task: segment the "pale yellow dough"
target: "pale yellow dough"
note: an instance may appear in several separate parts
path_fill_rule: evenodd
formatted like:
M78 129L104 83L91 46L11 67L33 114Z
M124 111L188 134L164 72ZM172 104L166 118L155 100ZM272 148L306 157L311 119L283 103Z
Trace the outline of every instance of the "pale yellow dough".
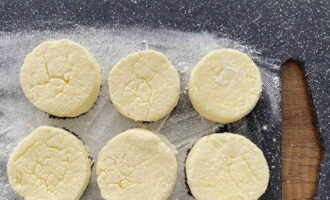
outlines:
M97 177L97 181L103 198L107 200L165 200L170 196L176 181L178 167L176 158L175 151L162 141L156 134L144 129L130 129L120 134L108 142L102 149L99 154L96 169Z
M191 191L196 200L257 200L265 191L268 185L269 177L269 170L267 162L261 150L249 140L243 136L230 133L225 133L221 134L213 134L202 138L194 145L187 158L186 163L186 171L188 183Z
M20 83L25 95L30 102L39 109L50 114L61 117L75 117L88 111L93 105L99 94L101 79L101 68L91 53L86 49L78 44L68 40L46 41L39 45L30 53L26 57L20 72Z
M108 79L110 97L117 110L126 117L138 121L156 121L162 118L171 112L171 110L178 104L180 89L180 83L179 76L177 71L166 57L166 56L156 51L149 50L133 53L123 58L114 66L109 75L109 81Z
M203 57L193 69L191 75L189 83L189 96L192 104L199 114L205 118L212 121L222 123L227 123L237 121L249 113L255 106L260 96L262 89L262 85L261 76L258 68L254 63L247 55L236 50L228 49L222 49L213 51Z
M79 200L87 186L91 175L91 164L87 150L80 140L70 133L62 129L45 126L43 126L36 129L28 136L23 139L15 148L9 159L7 167L7 171L10 185L16 193L28 200Z

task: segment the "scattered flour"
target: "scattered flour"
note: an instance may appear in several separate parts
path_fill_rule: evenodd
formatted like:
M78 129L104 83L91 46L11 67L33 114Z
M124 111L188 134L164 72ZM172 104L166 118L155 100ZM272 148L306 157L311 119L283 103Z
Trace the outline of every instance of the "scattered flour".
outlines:
M127 129L135 127L142 127L147 128L164 136L177 149L179 168L178 180L171 199L183 199L188 200L193 198L187 194L188 190L185 183L184 166L187 151L201 136L212 133L221 125L202 119L192 107L185 90L191 69L203 56L213 50L221 48L233 48L248 54L261 69L264 85L263 97L269 99L273 115L268 117L278 121L279 113L279 79L275 71L280 67L275 65L273 61L262 57L259 52L249 46L243 45L236 41L224 38L218 38L208 33L191 33L167 30L157 30L137 28L113 29L99 29L78 27L74 30L8 33L4 32L0 33L0 75L1 79L0 88L0 199L18 199L9 186L6 173L6 164L10 153L20 139L27 135L35 128L41 125L47 125L66 128L76 133L87 145L93 158L96 159L98 152L108 140ZM63 120L51 118L46 114L35 109L25 98L19 84L19 70L25 56L35 47L43 41L62 38L69 39L79 43L90 50L102 67L102 88L98 99L95 105L88 113L77 118ZM135 122L124 117L116 111L110 101L108 94L107 81L109 70L119 59L128 54L146 48L157 50L165 54L180 73L181 83L181 97L178 105L169 116L157 122L151 123L145 123ZM95 172L93 167L93 175L87 190L81 199L101 200L95 177ZM238 133L247 132L249 124L244 119L237 123ZM260 125L260 130L267 130L267 126ZM254 142L262 141L262 138L255 141Z

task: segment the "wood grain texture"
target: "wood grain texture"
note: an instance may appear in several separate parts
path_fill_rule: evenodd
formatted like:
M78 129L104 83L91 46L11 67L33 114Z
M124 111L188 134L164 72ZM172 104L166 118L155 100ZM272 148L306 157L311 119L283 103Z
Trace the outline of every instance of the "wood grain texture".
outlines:
M281 74L282 78L282 151L282 200L298 200L313 199L314 193L316 188L316 184L321 154L321 150L319 142L319 136L315 124L313 112L306 82L304 76L304 72L298 64L293 62L288 62L283 66Z

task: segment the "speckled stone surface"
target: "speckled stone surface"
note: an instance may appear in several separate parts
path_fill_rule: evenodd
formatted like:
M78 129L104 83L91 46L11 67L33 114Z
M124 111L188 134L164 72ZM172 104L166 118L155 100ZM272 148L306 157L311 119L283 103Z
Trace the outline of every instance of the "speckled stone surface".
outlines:
M308 1L280 1L264 0L234 1L230 0L212 1L185 0L179 1L141 1L137 0L127 1L97 1L90 3L83 1L60 0L54 1L40 0L32 1L9 0L0 2L0 31L34 30L59 29L73 28L76 24L95 27L112 26L135 26L172 29L194 32L206 31L223 35L253 46L260 51L262 56L276 61L279 66L289 59L294 59L303 64L305 71L313 104L324 153L320 171L319 182L315 199L320 200L330 199L330 129L329 125L330 117L330 70L329 66L330 60L330 0ZM270 200L276 200L281 199L280 164L280 157L278 160L268 161L277 164L272 171L271 183L266 193L261 199ZM267 135L272 134L280 139L280 123L276 123L264 131L264 140L261 144L263 149L267 149L268 152L279 152L280 140L275 141L267 140ZM267 121L267 114L272 115L267 100L261 100L255 109L265 114L258 119L250 118L249 128L253 129L254 120L261 121ZM235 123L228 126L229 131L239 132Z

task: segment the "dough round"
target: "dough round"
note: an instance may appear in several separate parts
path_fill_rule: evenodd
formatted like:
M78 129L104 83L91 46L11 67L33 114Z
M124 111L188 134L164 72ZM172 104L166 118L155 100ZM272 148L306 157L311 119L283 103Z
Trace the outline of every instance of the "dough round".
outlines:
M52 115L60 117L75 117L88 111L93 105L98 96L100 90L101 76L101 70L99 65L93 56L88 50L78 44L68 40L46 41L39 45L30 53L26 57L20 72L20 83L25 95L30 102L39 109Z
M89 159L89 155L82 141L70 133L62 129L47 126L43 126L36 129L28 136L23 139L16 147L9 159L7 167L7 171L10 185L16 193L22 196L27 200L76 200L80 198L87 186L91 175L91 163Z
M189 96L193 106L201 116L207 119L215 122L226 123L237 121L249 113L255 106L260 96L262 89L262 85L261 76L258 68L250 58L245 54L235 50L229 49L222 49L220 50L212 51L201 59L192 71L189 83Z
M178 167L177 164L175 152L155 134L145 129L130 129L120 134L108 142L102 149L99 154L96 169L97 177L97 181L103 198L107 200L127 200L131 199L140 200L165 200L170 196L176 181Z
M114 66L109 75L109 91L111 100L118 111L126 117L138 121L156 121L162 118L171 112L171 110L178 104L180 89L180 82L178 73L167 58L159 52L151 50L146 50L130 54L122 59Z
M221 134L213 134L202 138L194 145L187 158L186 163L186 173L189 186L194 197L198 200L256 200L264 193L268 185L269 177L269 171L267 162L261 150L248 139L240 135L229 133L225 133Z

